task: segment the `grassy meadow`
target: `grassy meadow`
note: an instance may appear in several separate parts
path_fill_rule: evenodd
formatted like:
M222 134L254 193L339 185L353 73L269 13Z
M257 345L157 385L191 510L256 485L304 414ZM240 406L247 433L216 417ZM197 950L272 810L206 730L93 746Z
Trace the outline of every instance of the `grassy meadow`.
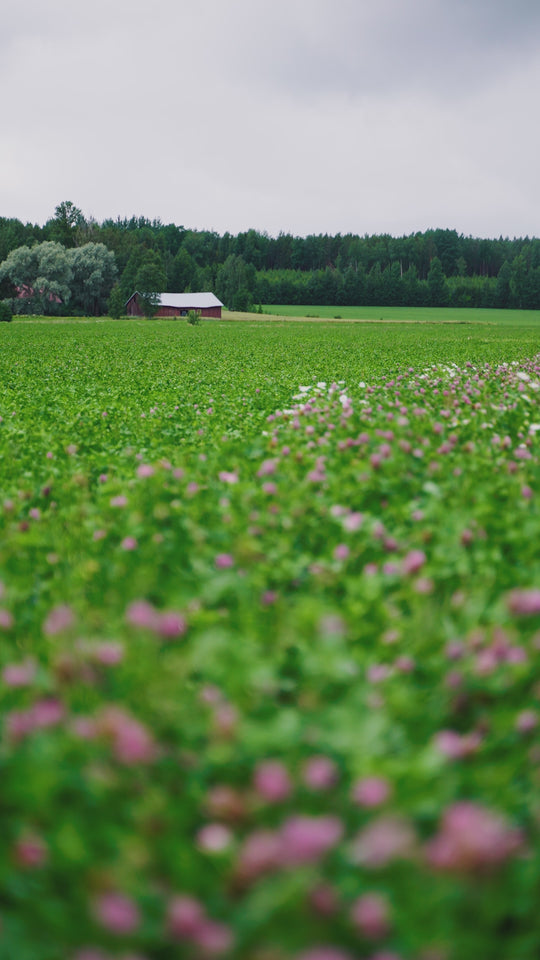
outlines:
M540 310L506 310L471 308L400 307L382 306L329 306L295 305L263 305L264 314L293 318L313 318L373 321L371 322L390 321L436 323L476 324L483 323L502 325L512 324L519 327L540 325Z
M206 322L17 319L0 327L0 784L0 960L418 960L536 960L540 953L539 887L540 685L540 336L539 315L390 310L355 317L377 323L335 323L318 320L290 323L280 306L276 318L255 316Z

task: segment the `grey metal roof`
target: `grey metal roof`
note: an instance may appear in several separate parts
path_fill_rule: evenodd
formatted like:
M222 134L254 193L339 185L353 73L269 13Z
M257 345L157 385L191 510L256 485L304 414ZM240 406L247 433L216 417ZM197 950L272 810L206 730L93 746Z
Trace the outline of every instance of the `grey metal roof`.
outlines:
M220 300L211 292L200 292L196 293L163 293L159 294L159 304L162 306L167 306L185 309L191 308L200 309L223 306Z

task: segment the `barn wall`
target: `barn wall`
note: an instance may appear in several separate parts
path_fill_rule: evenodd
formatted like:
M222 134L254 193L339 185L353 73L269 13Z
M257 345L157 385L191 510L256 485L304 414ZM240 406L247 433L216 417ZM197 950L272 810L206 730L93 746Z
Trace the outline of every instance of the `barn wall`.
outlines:
M206 308L187 307L181 308L173 306L163 305L159 307L155 316L163 318L181 316L183 311L186 315L188 310L193 309L197 311L202 317L209 317L221 319L222 314L222 310L221 306L208 307ZM138 298L135 294L128 301L126 305L126 314L129 316L140 317L145 316L139 304Z
M143 314L141 309L138 303L136 296L132 296L128 301L126 305L126 314L129 316L142 316Z

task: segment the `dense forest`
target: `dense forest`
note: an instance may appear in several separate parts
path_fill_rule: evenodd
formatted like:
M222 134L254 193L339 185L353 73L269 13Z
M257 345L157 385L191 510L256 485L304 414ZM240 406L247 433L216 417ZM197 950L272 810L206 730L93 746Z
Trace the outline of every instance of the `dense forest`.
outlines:
M136 289L173 292L211 290L231 309L247 310L260 304L413 305L540 308L540 239L531 238L480 239L462 235L451 229L433 229L396 238L389 235L320 234L301 237L281 232L276 238L252 229L236 234L191 229L142 217L107 219L100 223L86 217L70 201L61 203L43 227L10 218L0 218L0 297L11 301L15 310L27 312L29 303L19 297L21 286L31 287L30 263L32 252L42 251L37 280L41 290L50 289L41 284L46 265L67 251L64 273L58 295L48 297L38 308L51 312L76 314L109 312L119 316L127 299ZM24 258L30 280L19 281L13 263ZM96 290L84 274L85 264L92 261ZM79 270L79 282L71 280ZM21 256L13 252L26 247Z

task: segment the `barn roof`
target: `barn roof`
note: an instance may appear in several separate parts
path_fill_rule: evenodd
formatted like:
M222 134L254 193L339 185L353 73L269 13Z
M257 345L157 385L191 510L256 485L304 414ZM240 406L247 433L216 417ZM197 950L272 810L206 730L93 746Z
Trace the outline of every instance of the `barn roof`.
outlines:
M223 306L222 302L211 292L200 292L196 293L163 293L159 294L159 305L166 306L181 308L196 308L200 309Z
M162 293L158 294L158 306L173 307L183 309L203 309L215 307L224 307L223 303L211 292L198 292L194 293ZM136 291L129 298L128 303L140 293Z

